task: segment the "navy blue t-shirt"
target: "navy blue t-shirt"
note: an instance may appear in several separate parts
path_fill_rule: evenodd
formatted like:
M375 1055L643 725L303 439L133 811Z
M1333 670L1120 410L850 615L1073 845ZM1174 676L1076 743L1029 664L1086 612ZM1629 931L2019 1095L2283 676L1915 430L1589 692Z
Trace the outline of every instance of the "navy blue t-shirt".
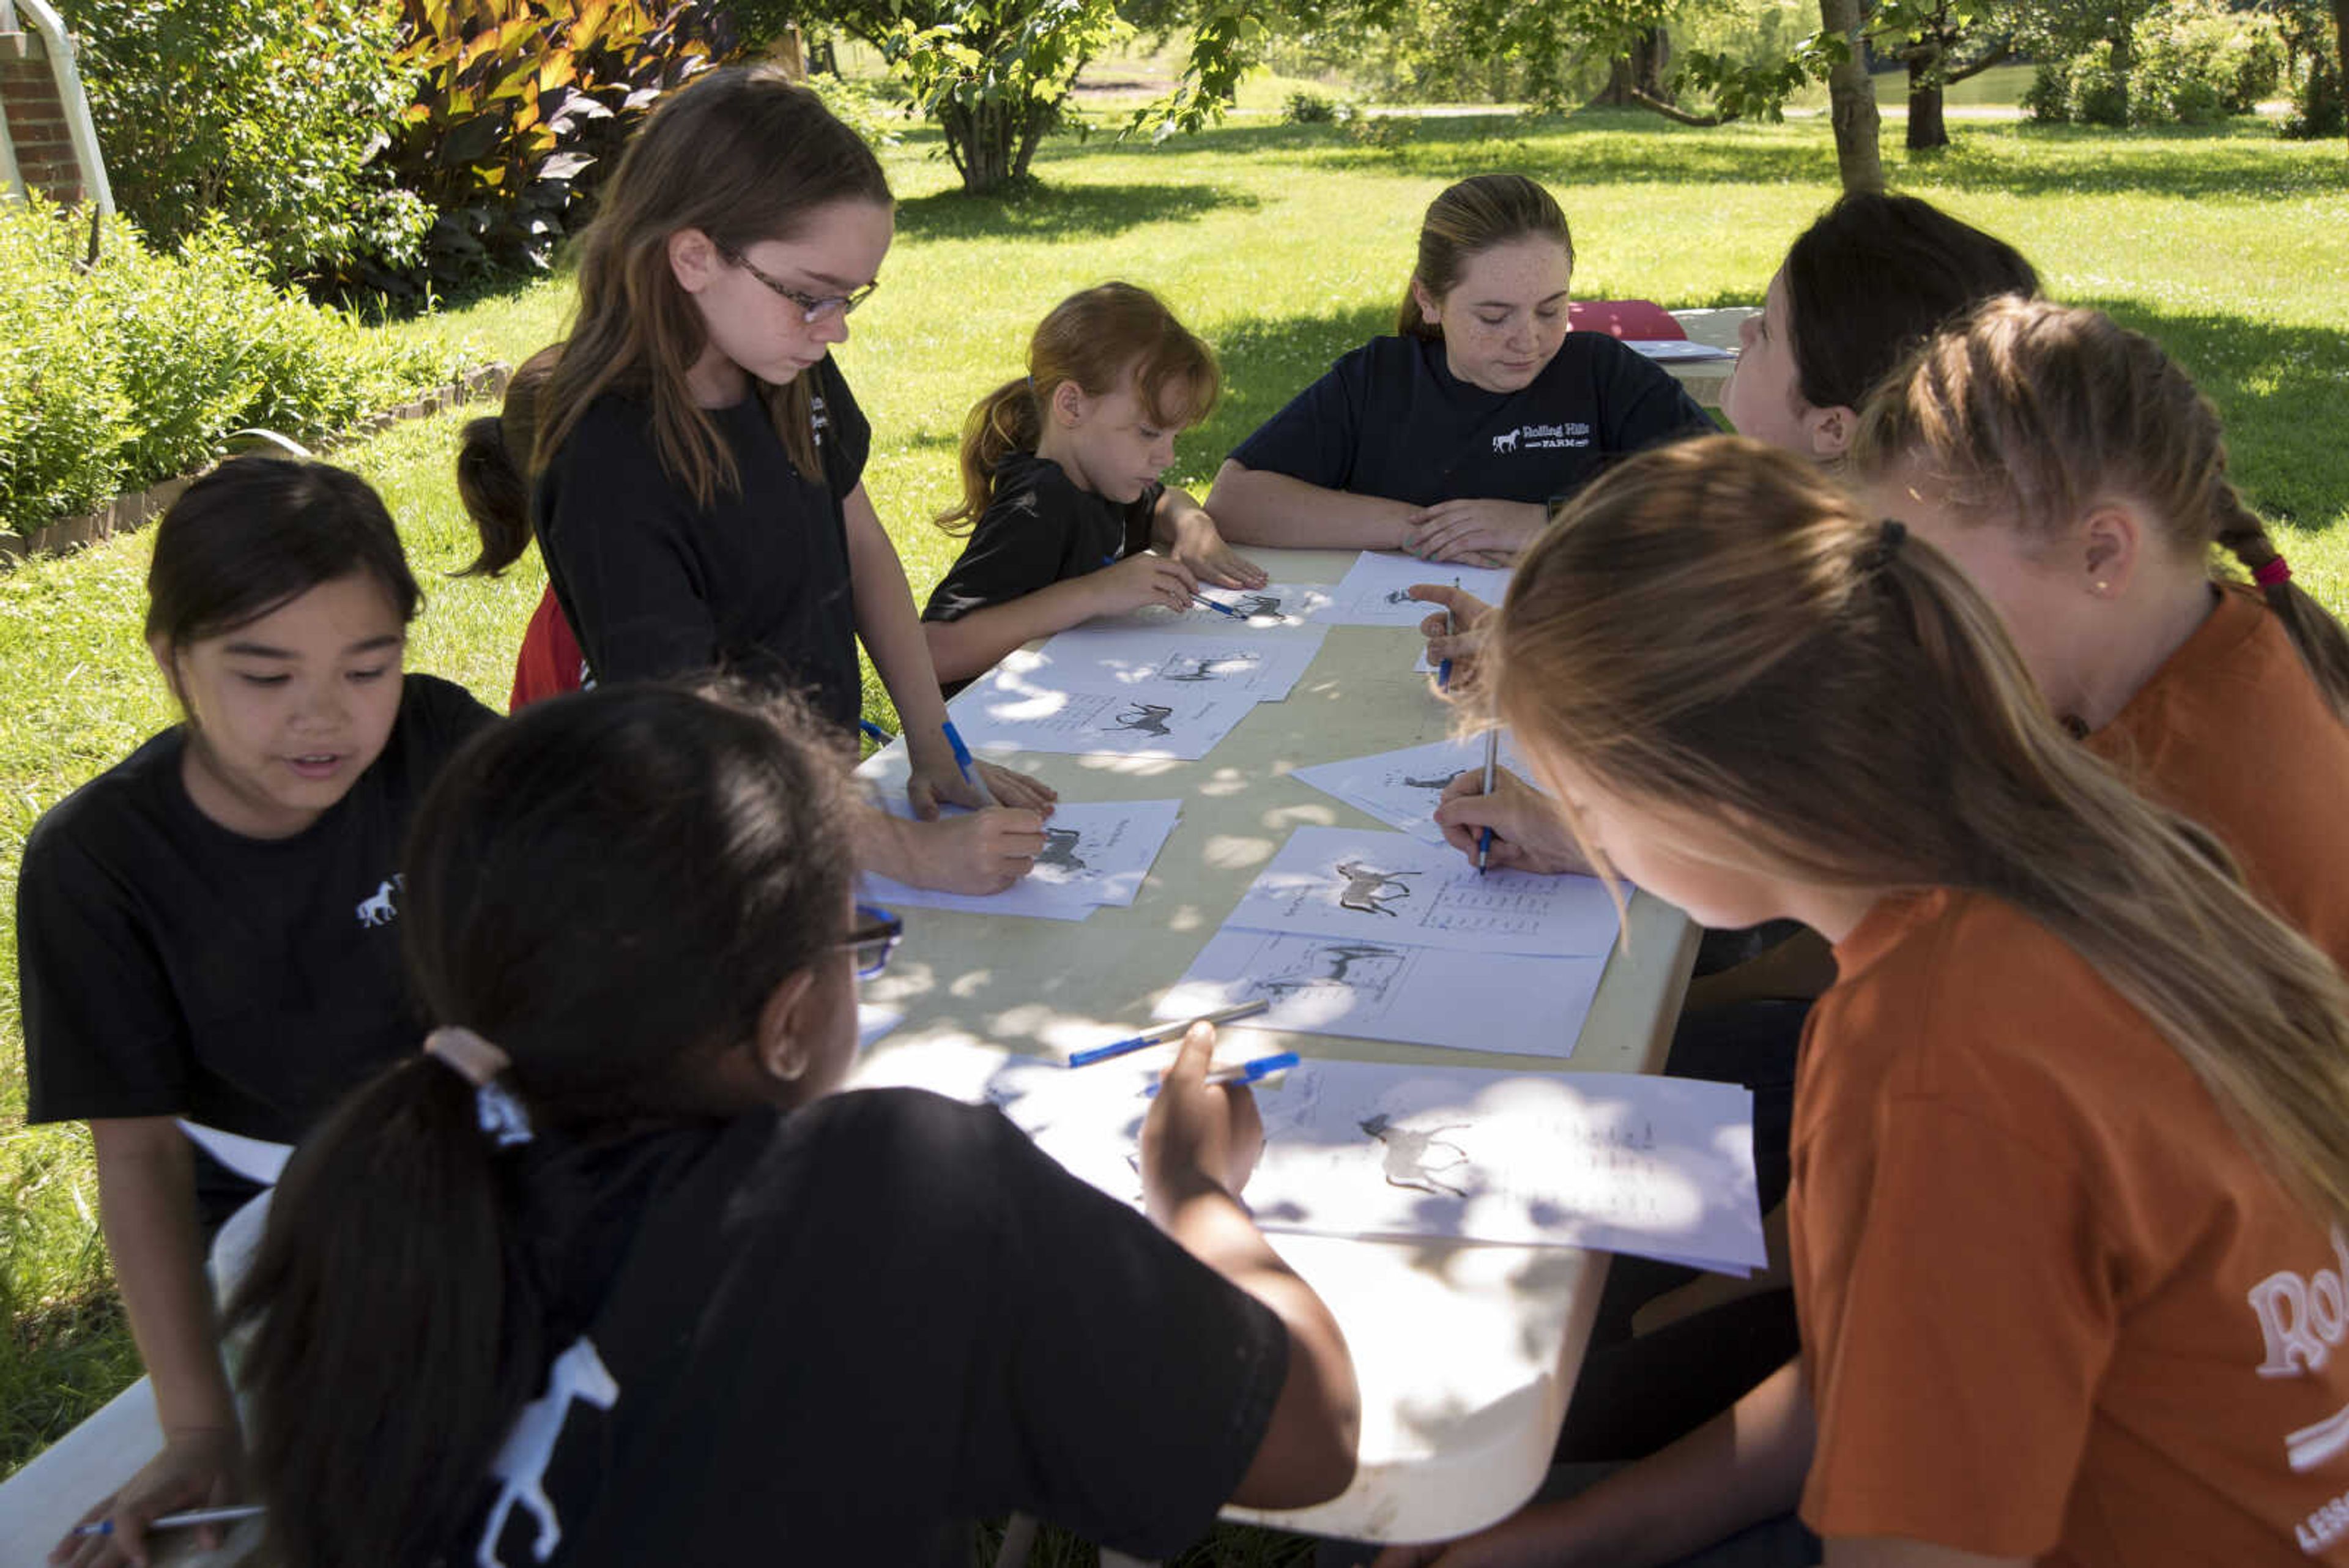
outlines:
M1019 598L1056 583L1083 576L1149 545L1154 510L1164 487L1154 483L1133 503L1121 504L1079 487L1058 463L1030 452L1014 452L999 462L992 474L992 497L956 563L932 594L922 614L925 621L951 622L977 610Z
M552 585L596 681L645 680L719 668L759 683L797 689L825 718L853 729L862 708L843 502L860 481L871 430L836 367L828 358L811 370L822 475L804 478L793 466L764 400L755 394L730 407L709 410L737 464L740 484L705 509L661 467L647 402L625 393L608 393L591 405L533 486L532 515Z
M1317 486L1423 505L1466 497L1545 504L1572 494L1622 455L1678 437L1714 432L1719 429L1668 372L1607 334L1570 331L1549 363L1528 387L1514 393L1494 393L1461 380L1450 371L1441 339L1381 336L1346 355L1233 451L1230 459L1250 469L1282 473Z

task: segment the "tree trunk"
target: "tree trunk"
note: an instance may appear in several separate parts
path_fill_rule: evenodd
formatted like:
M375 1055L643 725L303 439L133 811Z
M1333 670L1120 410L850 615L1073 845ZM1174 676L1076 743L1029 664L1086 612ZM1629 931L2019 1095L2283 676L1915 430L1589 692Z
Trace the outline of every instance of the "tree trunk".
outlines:
M1878 140L1880 119L1872 84L1866 68L1861 33L1860 0L1819 0L1823 27L1845 39L1849 46L1849 57L1833 66L1829 78L1831 116L1842 186L1846 192L1881 191L1883 183Z
M1652 107L1657 101L1671 103L1671 96L1665 88L1663 78L1671 50L1669 33L1662 27L1652 28L1639 36L1629 52L1612 62L1608 84L1592 100L1598 104L1617 107Z
M1015 107L1003 101L982 99L973 105L942 105L938 114L950 158L961 177L966 193L986 195L1027 176L1032 158L1051 122L1052 107L1024 99Z
M1911 152L1940 148L1949 145L1944 115L1944 86L1934 71L1938 62L1934 54L1920 51L1907 57L1909 110L1905 144Z
M2131 106L2133 95L2132 82L2135 62L2133 27L2126 16L2113 18L2115 25L2109 39L2112 67L2119 100L2119 124L2126 126L2134 122Z
M2335 27L2335 50L2342 66L2341 78L2349 78L2349 0L2334 0L2332 8ZM2344 134L2349 134L2349 117L2344 118ZM2344 87L2349 87L2349 82L2344 82Z

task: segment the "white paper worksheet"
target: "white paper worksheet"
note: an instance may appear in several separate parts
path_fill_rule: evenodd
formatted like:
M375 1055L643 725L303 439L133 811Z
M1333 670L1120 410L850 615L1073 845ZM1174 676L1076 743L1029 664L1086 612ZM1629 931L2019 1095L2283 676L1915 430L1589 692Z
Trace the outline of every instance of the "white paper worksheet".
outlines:
M1612 895L1597 878L1495 870L1484 873L1451 847L1397 833L1306 826L1296 830L1245 893L1225 924L1226 928L1492 953L1519 953L1544 956L1604 956L1613 946L1620 921Z
M1227 635L1237 629L1260 633L1299 629L1330 619L1340 603L1336 584L1271 584L1253 591L1201 585L1197 597L1235 613L1227 614L1195 602L1182 612L1164 606L1151 606L1114 615L1096 618L1082 624L1086 629L1123 629Z
M1743 1273L1766 1262L1752 1159L1752 1095L1741 1085L1640 1075L1528 1074L1313 1060L1254 1089L1265 1128L1265 1151L1242 1196L1264 1229L1350 1237L1595 1247ZM936 1041L888 1053L857 1069L855 1087L915 1085L976 1102L993 1103L1071 1172L1121 1200L1139 1204L1138 1136L1148 1103L1140 1093L1164 1064L1123 1060L1079 1069L960 1042Z
M1485 742L1480 738L1442 741L1373 755L1295 768L1290 775L1398 829L1430 842L1442 843L1443 834L1431 816L1445 787L1460 774L1482 769ZM1499 764L1524 778L1529 772L1506 734L1499 747Z
M1327 630L1319 628L1258 636L1241 627L1218 636L1213 628L1154 631L1087 627L1060 633L1037 649L1013 650L999 668L1030 685L1058 690L1103 691L1180 699L1201 693L1239 694L1252 701L1279 701L1287 697L1319 651Z
M957 696L948 707L961 736L974 751L999 753L1030 752L1196 760L1206 755L1256 705L1253 697L1219 689L1134 693L1068 691L1041 684L1000 668Z
M916 888L868 872L864 879L868 898L890 908L906 907L1081 920L1098 906L1130 906L1179 817L1179 800L1059 803L1043 826L1047 843L1030 875L1002 892L986 896L962 895ZM895 815L911 815L901 797L888 805Z
M1270 1002L1267 1012L1233 1026L1564 1058L1571 1054L1607 964L1606 956L1549 957L1413 946L1369 938L1333 938L1273 934L1226 927L1210 939L1156 1011L1161 1018L1188 1018L1258 999Z
M1334 590L1338 604L1323 618L1337 624L1385 626L1417 628L1426 617L1440 610L1440 605L1410 597L1407 590L1416 585L1458 586L1465 592L1496 607L1506 594L1510 575L1508 568L1462 566L1423 561L1403 555L1364 551Z

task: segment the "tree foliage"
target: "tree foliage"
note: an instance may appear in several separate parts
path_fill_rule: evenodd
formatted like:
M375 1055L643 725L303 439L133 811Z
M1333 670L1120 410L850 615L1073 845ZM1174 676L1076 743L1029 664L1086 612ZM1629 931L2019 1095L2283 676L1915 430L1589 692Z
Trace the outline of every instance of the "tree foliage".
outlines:
M60 7L78 38L81 68L117 202L159 244L177 244L218 213L281 278L315 282L340 277L362 253L411 259L431 215L420 199L398 186L375 155L395 135L414 73L396 57L396 20L377 0L65 0Z

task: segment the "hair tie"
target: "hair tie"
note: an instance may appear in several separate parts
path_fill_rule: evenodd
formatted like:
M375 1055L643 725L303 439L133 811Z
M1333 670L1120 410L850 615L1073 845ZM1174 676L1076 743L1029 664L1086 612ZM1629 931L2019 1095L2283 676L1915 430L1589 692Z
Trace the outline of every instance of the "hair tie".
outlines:
M463 1026L443 1026L429 1032L422 1049L474 1086L479 1128L501 1149L530 1142L534 1134L526 1110L502 1080L512 1064L507 1054L492 1043Z
M1904 524L1888 517L1880 522L1875 540L1859 556L1861 569L1873 573L1888 568L1909 535Z
M2291 581L2292 574L2284 557L2279 553L2252 569L2251 575L2254 582L2263 588L2279 587Z

